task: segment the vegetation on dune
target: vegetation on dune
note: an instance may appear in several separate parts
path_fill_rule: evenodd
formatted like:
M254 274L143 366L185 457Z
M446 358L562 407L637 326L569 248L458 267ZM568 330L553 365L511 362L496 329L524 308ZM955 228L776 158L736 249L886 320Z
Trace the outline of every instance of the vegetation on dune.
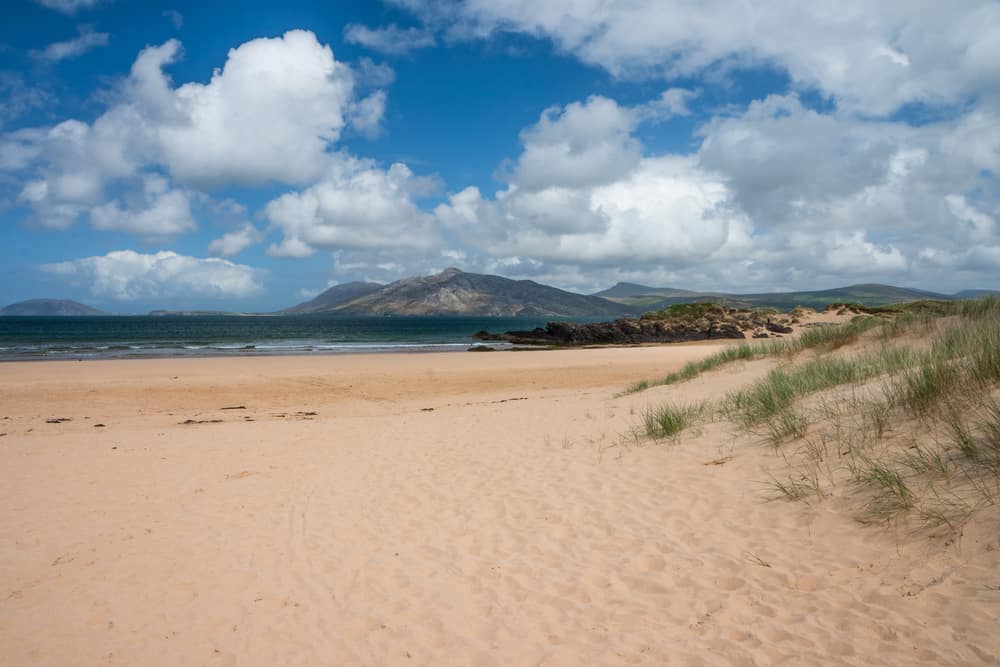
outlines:
M671 404L649 409L643 414L648 436L676 438L695 422L726 418L779 449L789 466L787 475L770 479L774 497L807 502L837 494L855 503L858 518L869 523L916 519L915 525L954 534L975 511L1000 503L1000 300L990 297L967 301L946 302L923 301L905 306L874 309L844 325L812 329L796 340L734 346L659 380L635 384L628 392L684 381L729 363L769 357L781 359L781 365L756 382L730 394L716 405L680 406ZM867 343L859 350L853 345L862 338Z
M706 405L691 405L683 406L667 403L655 407L649 408L642 414L647 435L656 439L669 438L675 438L706 411Z
M790 355L804 350L817 348L831 350L853 343L865 332L883 325L885 321L877 317L859 316L847 323L839 326L827 326L810 328L802 333L797 339L791 340L780 339L734 345L701 360L689 362L679 370L658 379L638 381L625 389L626 394L642 391L654 386L668 385L692 379L706 372L737 361L745 361L782 355Z

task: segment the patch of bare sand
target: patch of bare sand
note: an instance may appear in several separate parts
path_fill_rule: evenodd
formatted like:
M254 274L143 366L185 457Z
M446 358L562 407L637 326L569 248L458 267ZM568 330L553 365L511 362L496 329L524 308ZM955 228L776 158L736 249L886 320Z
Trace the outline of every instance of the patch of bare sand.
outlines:
M673 445L630 446L643 407L658 401L711 397L765 372L770 361L739 365L688 383L624 397L616 394L627 382L677 369L684 361L717 350L713 345L556 352L11 364L0 365L0 471L0 664L277 664L573 665L588 664L987 664L1000 650L994 619L1000 601L997 534L982 529L960 547L941 548L858 525L841 513L764 500L766 475L776 464L774 452L716 424Z

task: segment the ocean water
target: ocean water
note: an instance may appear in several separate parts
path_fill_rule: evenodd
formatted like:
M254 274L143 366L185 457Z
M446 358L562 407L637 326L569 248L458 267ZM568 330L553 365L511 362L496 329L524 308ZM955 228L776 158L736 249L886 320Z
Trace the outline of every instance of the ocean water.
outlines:
M542 326L553 318L455 317L358 317L304 316L102 316L98 317L0 317L0 360L121 358L126 357L239 356L284 354L336 354L341 353L461 351L478 342L471 335L480 330L498 332ZM505 347L504 343L486 343L494 347Z

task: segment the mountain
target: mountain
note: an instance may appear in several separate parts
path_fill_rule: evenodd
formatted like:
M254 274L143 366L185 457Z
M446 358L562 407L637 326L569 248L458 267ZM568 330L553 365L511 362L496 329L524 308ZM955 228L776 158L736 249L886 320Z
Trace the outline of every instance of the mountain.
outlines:
M71 300L45 299L31 299L6 306L0 310L0 316L73 316L96 315L108 315L108 313Z
M339 306L373 293L384 287L383 285L376 283L355 281L331 287L313 299L281 311L284 314L303 314L327 312Z
M936 300L949 300L954 298L948 295L927 291L879 284L860 284L826 290L793 292L732 295L733 300L749 303L756 306L768 306L782 309L793 308L798 305L817 308L821 308L832 303L858 303L871 307L929 299Z
M436 275L404 279L387 285L358 298L309 312L334 313L344 315L393 315L397 316L422 315L515 316L570 317L612 317L634 313L633 309L599 297L580 295L527 280L513 280L493 275L466 273L454 268L450 268Z
M615 286L592 295L605 298L626 298L646 296L658 296L666 298L673 297L699 296L705 294L699 292L688 290L665 287L652 287L631 283L618 282Z
M952 298L959 299L973 299L988 296L1000 297L1000 290L982 289L970 289L958 292L951 296Z
M709 292L693 292L671 288L654 288L626 283L620 283L614 287L597 294L615 293L614 300L627 305L655 310L674 304L701 301L723 302L734 306L755 307L769 307L788 309L798 306L821 308L832 303L859 303L871 307L926 299L945 300L967 297L952 296L921 290L877 284L861 284L826 290L742 294Z

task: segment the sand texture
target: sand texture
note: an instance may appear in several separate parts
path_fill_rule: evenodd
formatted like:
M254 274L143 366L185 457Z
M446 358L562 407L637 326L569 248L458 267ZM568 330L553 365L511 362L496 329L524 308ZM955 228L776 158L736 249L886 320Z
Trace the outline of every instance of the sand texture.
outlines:
M782 464L774 450L717 423L672 445L644 442L633 434L645 406L674 396L697 401L758 378L775 362L763 360L723 369L681 385L621 397L622 387L720 349L707 345L513 353L12 363L0 367L0 665L964 665L995 664L1000 651L1000 545L995 523L973 520L960 541L945 544L901 531L862 525L834 506L767 501L766 481Z

